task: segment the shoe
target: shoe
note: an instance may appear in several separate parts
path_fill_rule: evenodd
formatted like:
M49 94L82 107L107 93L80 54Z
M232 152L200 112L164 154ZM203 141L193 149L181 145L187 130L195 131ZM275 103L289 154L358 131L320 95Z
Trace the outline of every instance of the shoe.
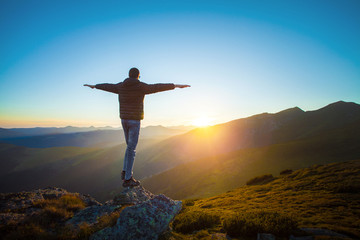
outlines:
M125 173L127 172L123 171L121 173L121 180L125 180Z
M124 187L133 187L138 186L140 185L140 181L137 180L132 177L128 180L124 180L123 184L121 185Z

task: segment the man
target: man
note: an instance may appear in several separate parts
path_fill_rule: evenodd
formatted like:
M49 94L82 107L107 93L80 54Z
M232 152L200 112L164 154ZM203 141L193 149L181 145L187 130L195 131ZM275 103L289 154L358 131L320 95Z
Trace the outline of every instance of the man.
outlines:
M122 82L115 84L106 84L108 83L92 85L86 84L83 85L92 88L94 88L118 94L118 97L120 105L120 116L123 129L127 146L125 154L123 170L121 174L121 178L123 181L123 187L131 187L140 185L140 182L132 177L133 171L132 172L135 156L135 150L138 142L140 127L140 122L144 117L143 104L145 95L163 91L171 90L175 88L183 88L190 87L190 85L166 84L147 84L139 81L140 73L137 68L131 68L129 72L129 77Z

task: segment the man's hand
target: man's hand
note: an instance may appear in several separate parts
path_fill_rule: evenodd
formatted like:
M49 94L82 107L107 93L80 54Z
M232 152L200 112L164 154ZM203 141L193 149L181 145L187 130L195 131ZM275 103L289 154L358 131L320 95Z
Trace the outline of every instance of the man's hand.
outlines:
M175 88L183 88L190 87L190 85L185 85L175 84Z
M89 87L93 89L95 88L95 85L84 84L83 86L85 86Z

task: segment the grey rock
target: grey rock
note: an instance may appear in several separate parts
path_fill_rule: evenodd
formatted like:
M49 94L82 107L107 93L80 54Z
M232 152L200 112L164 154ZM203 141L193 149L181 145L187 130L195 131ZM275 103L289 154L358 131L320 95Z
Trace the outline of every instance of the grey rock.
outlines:
M41 210L42 209L30 207L25 210L25 214L29 216L35 214L39 213Z
M75 227L83 223L86 223L90 225L97 223L99 218L105 215L111 214L112 212L121 207L122 206L107 206L109 205L98 206L94 205L83 209L78 212L69 220L65 223L73 225Z
M32 192L38 195L40 199L56 199L61 197L65 195L73 195L77 196L82 200L83 200L86 206L99 205L97 206L102 205L101 203L97 201L89 195L86 195L78 193L71 193L64 189L55 187L48 187L44 189L40 189L33 191Z
M46 199L54 199L59 198L65 195L73 195L78 197L83 200L86 206L99 206L103 205L90 196L77 193L73 193L69 192L64 189L55 187L47 187L47 188L30 191L26 192L25 191L16 193L0 193L0 223L5 225L9 223L14 224L22 222L26 217L36 214L41 210L33 205L37 202Z
M152 199L155 195L150 192L144 188L140 185L141 186L131 188L127 188L124 190L119 194L115 196L113 200L110 204L117 205L121 205L138 204L146 201Z
M328 236L344 238L348 238L348 236L326 229L316 228L302 228L300 229L311 235L316 236Z
M0 225L16 224L24 220L26 216L25 214L15 213L0 213Z
M109 200L105 202L104 205L112 206L117 204L114 203L114 200Z
M43 211L35 203L40 200L60 198L65 195L73 195L79 197L85 202L86 208L80 210L69 220L66 223L71 227L77 228L82 223L86 223L90 225L96 224L101 216L110 214L117 210L121 206L130 205L121 211L115 226L103 229L92 235L89 239L129 239L133 240L150 239L156 239L169 228L169 223L181 209L181 201L175 201L170 199L163 195L155 195L145 189L141 186L137 187L126 189L112 200L103 205L88 195L84 195L77 193L72 193L60 188L52 187L26 192L0 194L0 224L19 224L35 214L39 214ZM215 239L224 239L219 236Z
M48 188L40 189L33 191L34 192L42 196L44 200L45 199L56 199L61 197L69 193L64 189L55 187L46 187Z
M129 196L134 196L144 190L144 194L139 194L140 198L130 198L135 201L149 199L135 205L125 208L120 214L120 215L115 226L110 228L105 228L89 237L92 240L109 239L128 240L157 239L163 232L167 230L170 222L181 209L181 201L175 201L163 195L159 195L155 196L141 187L128 190L128 194L131 190L135 191L134 195L130 193Z
M289 239L290 240L312 240L315 239L311 236L300 236L296 237L292 235L291 235Z
M103 205L97 201L93 198L87 195L83 195L78 193L71 193L63 189L54 187L49 187L44 189L39 189L27 192L9 193L0 193L0 212L26 209L27 208L32 206L35 202L46 199L50 199L59 198L65 195L73 195L77 196L84 201L87 206L96 205Z
M274 235L266 233L258 233L257 236L257 240L275 240L276 238Z
M88 206L101 206L102 204L89 195L85 195L79 194L77 195L83 202L84 200L85 205Z

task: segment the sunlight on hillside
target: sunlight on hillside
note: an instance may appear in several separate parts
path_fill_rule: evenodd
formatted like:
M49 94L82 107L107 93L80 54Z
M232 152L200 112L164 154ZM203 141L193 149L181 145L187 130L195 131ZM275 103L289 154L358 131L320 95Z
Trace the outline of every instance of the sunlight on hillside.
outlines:
M203 126L205 127L200 127L196 129L193 133L193 134L192 138L187 141L190 141L192 147L200 148L199 147L199 143L202 147L201 147L203 150L203 147L208 146L208 147L213 148L216 143L215 142L215 137L218 132L218 129L212 126Z
M346 162L323 165L315 165L311 167L294 171L289 169L282 170L279 176L264 175L249 179L247 185L212 197L200 199L196 198L184 200L182 212L174 218L172 228L185 239L191 239L202 230L203 239L210 239L211 233L225 231L231 236L245 236L249 239L255 239L260 228L264 232L272 233L278 236L287 236L297 228L323 228L349 236L349 238L314 238L318 239L359 239L360 235L359 226L359 199L360 179L359 175L360 159Z

